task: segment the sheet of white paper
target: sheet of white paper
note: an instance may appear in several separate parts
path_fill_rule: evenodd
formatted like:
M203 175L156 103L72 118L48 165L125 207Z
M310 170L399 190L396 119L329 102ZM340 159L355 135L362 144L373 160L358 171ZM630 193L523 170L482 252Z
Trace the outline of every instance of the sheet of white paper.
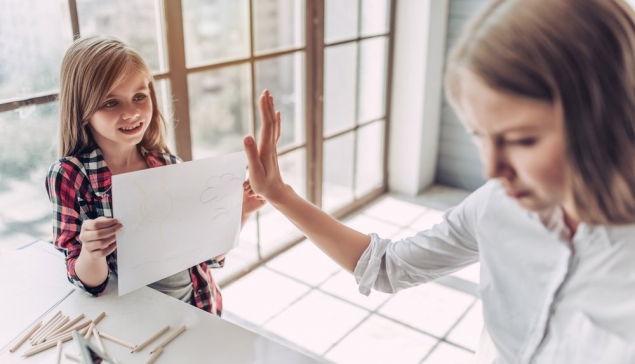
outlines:
M244 151L216 157L154 168L112 176L113 215L125 226L117 235L118 285L119 296L186 269L228 251L238 245L243 193L242 185L246 175L246 158Z

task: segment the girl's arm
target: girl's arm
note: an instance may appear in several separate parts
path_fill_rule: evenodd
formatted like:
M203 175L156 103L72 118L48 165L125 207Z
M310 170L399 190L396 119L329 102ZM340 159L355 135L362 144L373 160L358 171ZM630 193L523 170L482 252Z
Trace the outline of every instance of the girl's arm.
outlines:
M250 194L262 196L301 230L316 245L346 270L353 272L359 259L370 244L370 237L352 229L339 222L318 208L295 193L291 187L282 181L278 164L276 145L280 135L280 112L275 111L272 97L266 89L261 96L259 102L262 124L261 128L260 141L257 146L252 136L247 136L244 140L244 147L248 157L250 181L253 192Z
M57 249L64 252L67 269L67 275L70 282L93 295L99 295L105 290L109 271L106 256L114 249L114 245L105 251L99 257L99 252L90 253L81 240L82 230L91 225L90 220L82 220L80 213L80 208L77 198L77 193L74 187L73 180L69 175L77 171L72 166L60 162L52 165L47 174L46 187L52 205L53 217L54 244ZM89 246L91 241L90 234L85 238ZM97 245L96 249L103 248Z

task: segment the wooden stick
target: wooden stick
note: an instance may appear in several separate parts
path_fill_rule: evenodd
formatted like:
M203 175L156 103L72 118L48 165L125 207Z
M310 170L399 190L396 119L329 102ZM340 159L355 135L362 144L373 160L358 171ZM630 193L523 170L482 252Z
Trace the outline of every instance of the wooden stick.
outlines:
M64 325L50 334L49 333L49 337L54 337L70 328L70 327L78 322L85 317L83 313L79 315L74 319Z
M106 312L101 312L93 321L95 324L96 325L104 318L106 314L104 313Z
M46 328L40 328L37 333L30 338L31 345L35 345L35 343L45 332L51 328L51 326L56 324L56 322L62 318L61 313L60 315L56 317L51 319L46 325L45 323Z
M30 344L35 345L39 344L39 341L47 336L49 332L55 328L65 317L66 316L61 315L53 322L49 326L46 330L44 330L38 335L33 339L32 339Z
M23 337L18 340L14 346L9 349L9 352L12 353L16 351L28 338L32 336L34 332L35 332L41 327L42 323L42 321L40 321L27 332Z
M102 341L100 336L96 328L93 328L93 335L95 338L97 345L101 351L105 354L105 348Z
M32 355L36 354L40 352L51 348L56 346L57 344L58 343L52 341L50 342L44 343L40 345L38 345L27 351L23 353L22 357L28 357ZM71 340L72 340L72 333L71 333L59 339L59 341L64 342Z
M57 341L57 345L56 360L56 364L60 364L62 351L62 341L60 340Z
M125 346L134 350L136 347L136 345L132 344L131 344L113 336L105 333L103 332L99 332L99 335L103 338L114 342L119 344L123 346Z
M140 351L166 332L170 329L170 325L166 326L162 329L140 344L132 351L132 353Z
M95 323L93 322L91 322L90 327L89 325L88 331L84 337L87 340L89 340L92 334L92 331L95 327Z
M65 352L65 357L69 359L77 362L81 362L81 358L77 355L69 352Z
M183 325L178 329L174 332L160 344L154 349L151 351L151 355L153 353L160 348L163 348L186 329L186 325Z
M159 348L155 349L150 357L146 362L145 364L150 364L154 363L159 356L162 352L163 348L161 347L157 347Z
M78 331L92 324L91 320L84 322L66 330L54 336L47 338L46 341L52 340L56 340L57 338L73 331Z
M60 321L51 327L51 329L41 337L40 338L36 343L36 344L40 344L44 342L50 335L53 332L57 331L58 328L62 327L69 321L69 317L68 316L64 316L64 318Z
M48 321L41 326L39 330L34 333L33 334L29 339L33 339L35 336L39 334L49 326L53 321L55 319L61 315L61 311L58 311L57 313L50 318L49 319Z

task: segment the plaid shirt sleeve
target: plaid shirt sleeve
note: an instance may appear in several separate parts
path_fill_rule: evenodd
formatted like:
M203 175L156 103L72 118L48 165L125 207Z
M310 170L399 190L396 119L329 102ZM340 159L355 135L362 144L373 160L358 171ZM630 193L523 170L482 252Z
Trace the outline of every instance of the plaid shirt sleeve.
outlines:
M46 180L46 187L49 198L52 205L53 219L53 227L54 243L56 248L64 253L67 269L67 276L69 281L94 297L103 293L107 285L110 274L102 284L96 287L85 287L77 275L75 269L75 263L81 251L81 243L78 239L82 223L86 217L82 218L82 211L77 196L77 190L73 181L78 177L78 173L74 169L64 162L59 162L52 165L49 169ZM74 174L75 178L71 178Z

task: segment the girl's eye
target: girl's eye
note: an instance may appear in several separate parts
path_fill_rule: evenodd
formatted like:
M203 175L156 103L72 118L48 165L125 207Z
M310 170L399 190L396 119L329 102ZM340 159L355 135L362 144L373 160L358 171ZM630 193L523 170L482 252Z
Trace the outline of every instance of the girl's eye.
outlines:
M526 138L524 139L523 139L508 141L508 144L516 145L521 146L531 146L535 144L536 143L536 139L534 138Z
M115 100L109 100L111 101L107 101L103 106L107 108L112 108L118 105L118 102Z
M137 94L139 95L135 95L134 100L135 101L139 101L144 100L147 96L144 94Z

